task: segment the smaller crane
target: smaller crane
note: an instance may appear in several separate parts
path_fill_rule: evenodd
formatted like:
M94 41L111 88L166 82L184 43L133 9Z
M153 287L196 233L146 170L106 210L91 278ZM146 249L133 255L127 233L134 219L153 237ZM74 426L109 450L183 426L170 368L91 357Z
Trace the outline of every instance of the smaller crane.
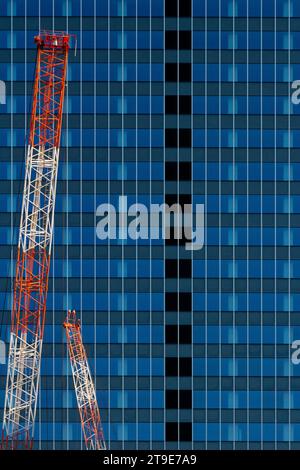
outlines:
M68 310L67 318L63 324L66 332L67 343L71 365L72 372L77 401L86 448L88 450L106 450L106 446L96 394L89 367L86 352L82 340L80 320L76 318L76 311Z

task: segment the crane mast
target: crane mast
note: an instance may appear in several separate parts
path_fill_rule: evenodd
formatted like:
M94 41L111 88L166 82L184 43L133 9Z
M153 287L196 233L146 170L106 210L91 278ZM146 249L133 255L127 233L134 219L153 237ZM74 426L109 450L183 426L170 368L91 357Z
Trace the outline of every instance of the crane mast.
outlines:
M53 225L63 108L67 63L70 37L67 33L42 31L35 39L37 46L37 53L29 137L26 160L25 177L14 287L8 367L4 410L2 447L7 449L32 448L39 384L42 347L46 309L46 303L53 229Z
M80 322L76 317L76 312L69 310L67 317L63 325L65 329L68 348L76 396L86 448L88 450L106 450L106 444L104 438L103 429L101 423L101 419L94 386L88 363L85 349L83 345L82 339Z

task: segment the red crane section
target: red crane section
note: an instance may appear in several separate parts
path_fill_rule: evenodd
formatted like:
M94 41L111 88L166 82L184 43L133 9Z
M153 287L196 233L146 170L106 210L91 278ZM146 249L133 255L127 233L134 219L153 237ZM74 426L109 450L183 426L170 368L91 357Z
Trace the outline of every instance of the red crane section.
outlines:
M104 437L99 408L97 401L95 389L89 367L86 352L82 340L80 321L76 317L76 312L69 310L67 317L63 325L65 329L70 360L78 408L80 416L82 429L86 447L87 450L106 450L106 445Z
M34 38L37 46L36 68L33 91L33 97L29 138L27 150L25 176L14 289L10 343L4 413L2 447L12 449L32 447L40 374L40 368L46 309L49 270L52 241L58 165L66 75L70 36L66 33L44 31Z

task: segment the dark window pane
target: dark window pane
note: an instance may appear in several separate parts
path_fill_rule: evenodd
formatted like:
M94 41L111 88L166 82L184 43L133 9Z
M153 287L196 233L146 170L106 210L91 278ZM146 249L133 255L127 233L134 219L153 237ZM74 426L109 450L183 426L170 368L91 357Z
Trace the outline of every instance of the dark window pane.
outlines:
M191 17L191 0L179 0L179 16L182 17ZM174 3L177 3L177 1L174 1ZM198 0L196 1L200 1L202 0Z
M176 259L172 260L168 259L166 260L165 261L165 273L167 278L177 278L178 274L178 263Z
M189 63L180 63L179 66L179 81L182 82L191 82L191 64ZM174 65L172 64L166 64L169 65ZM172 80L175 81L177 80ZM170 81L172 81L171 79Z
M179 277L184 278L191 278L192 271L191 260L180 260L179 263Z
M176 148L178 144L178 136L177 129L165 129L165 146L171 148Z
M174 204L178 203L178 195L176 194L166 194L165 197L165 203L169 205L170 206Z
M165 97L165 110L166 114L177 114L177 96L171 95Z
M187 95L188 96L180 96L179 99L179 110L180 114L191 114L191 96Z
M180 129L179 132L179 146L182 148L190 148L191 146L191 130L189 129Z
M179 395L179 404L181 409L191 409L192 407L192 391L190 390L180 390Z
M165 301L166 311L176 311L178 310L178 306L177 297L176 293L165 293Z
M180 423L180 441L191 441L192 439L192 423Z
M179 310L182 311L191 311L192 304L191 293L185 293L187 292L182 293L182 291L179 295Z
M176 17L177 15L177 0L165 0L165 15L167 16Z
M192 199L190 194L180 194L179 197L179 202L181 206L184 206L184 204L191 204Z
M191 31L180 31L179 34L179 49L191 49Z
M165 337L166 343L171 344L178 344L178 329L177 325L166 325L165 330Z
M165 165L165 179L168 180L177 180L178 168L178 166L176 162L166 162Z
M173 422L168 423L167 421L166 426L166 441L178 441L178 424Z
M179 330L179 340L180 344L191 344L192 340L192 338L191 325L180 325Z
M177 49L177 31L166 31L165 34L165 48L168 49Z
M170 357L172 358L166 358L165 362L166 368L166 375L169 376L178 376L178 359L176 358ZM190 375L189 373L188 375Z
M180 162L179 165L179 178L180 180L191 181L191 163L189 162Z
M166 81L175 82L176 82L178 78L177 71L177 64L175 63L167 63L165 66L165 77ZM184 64L182 65L187 65L185 64Z
M180 358L179 361L179 372L180 376L191 376L192 374L192 362L191 358Z
M178 390L166 390L166 396L165 394L166 401L166 408L171 408L178 409Z

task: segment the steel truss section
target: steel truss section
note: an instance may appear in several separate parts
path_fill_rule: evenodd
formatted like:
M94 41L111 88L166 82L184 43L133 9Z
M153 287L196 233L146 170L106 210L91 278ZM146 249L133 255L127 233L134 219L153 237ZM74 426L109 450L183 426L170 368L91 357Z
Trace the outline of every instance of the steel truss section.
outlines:
M31 448L33 443L34 426L40 378L41 355L45 320L49 270L53 230L53 225L62 120L62 115L70 35L59 32L55 33L43 31L35 39L37 46L37 55L29 138L26 161L25 177L14 288L11 331L4 412L2 447L10 449Z
M76 312L69 310L67 317L63 325L65 329L74 385L85 444L87 450L106 450L106 446L95 389L88 363L86 352L82 340L80 321L76 317Z

